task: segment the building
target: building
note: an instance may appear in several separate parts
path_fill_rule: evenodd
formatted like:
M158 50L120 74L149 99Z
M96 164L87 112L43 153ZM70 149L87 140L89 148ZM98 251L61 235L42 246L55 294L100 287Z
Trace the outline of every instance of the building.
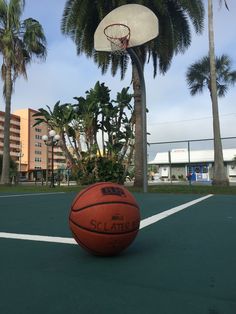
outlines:
M16 115L12 114L11 113L10 124L10 155L13 160L17 162L18 162L19 158L20 146L20 117ZM4 139L4 129L5 113L1 111L0 112L0 155L4 154L3 153Z
M154 170L154 179L166 181L171 180L185 180L190 173L192 181L211 181L213 175L214 157L214 150L199 150L189 151L186 149L174 149L168 152L161 152L156 154L154 160L150 161L149 164ZM234 159L236 158L236 149L224 149L223 152L224 163L227 175L230 181L236 181L236 163Z
M49 169L50 171L51 164L52 148L45 145L44 141L42 140L42 136L48 134L48 128L47 124L43 123L34 127L35 121L35 117L32 116L38 111L32 109L27 108L14 111L14 115L19 117L20 121L20 138L21 144L19 158L19 163L20 175L27 178L31 180L36 179L40 179L46 176L46 170ZM66 160L62 151L60 147L54 147L54 170L63 169L65 166Z

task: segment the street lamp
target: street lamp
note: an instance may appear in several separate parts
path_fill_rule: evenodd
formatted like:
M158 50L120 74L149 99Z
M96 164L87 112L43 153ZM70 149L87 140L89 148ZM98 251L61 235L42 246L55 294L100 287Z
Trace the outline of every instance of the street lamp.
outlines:
M19 161L19 167L18 170L20 176L21 174L21 159L24 155L22 152L22 144L20 141L20 148L18 153Z
M45 144L45 145L50 146L52 147L51 164L52 173L51 178L51 187L55 187L54 182L54 147L57 146L60 139L60 135L56 134L55 130L50 130L48 134L49 135L43 135L42 138Z

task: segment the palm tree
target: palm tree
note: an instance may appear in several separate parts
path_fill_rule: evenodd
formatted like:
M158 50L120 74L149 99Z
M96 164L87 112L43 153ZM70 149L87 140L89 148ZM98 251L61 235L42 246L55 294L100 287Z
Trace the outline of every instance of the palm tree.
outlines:
M45 59L46 55L46 41L42 27L39 22L31 18L26 19L22 21L20 19L23 13L25 2L24 0L10 0L9 2L5 0L0 0L0 52L3 58L1 70L2 79L4 83L3 90L3 94L5 101L5 111L4 134L4 145L2 169L1 184L9 184L10 141L10 126L11 98L15 81L18 76L22 75L27 79L26 67L31 61L33 56L40 58Z
M212 110L213 120L214 145L214 167L213 184L218 185L227 185L229 184L224 167L223 156L222 144L221 139L219 118L218 105L217 91L216 72L215 50L214 43L214 38L213 15L213 7L212 0L208 0L208 22L209 44L210 73L211 79L210 83L211 87ZM224 0L224 4L228 10L227 2L228 1ZM222 4L222 0L220 0L220 4Z
M66 103L61 105L59 100L54 106L52 110L47 105L47 110L43 108L39 108L37 113L33 115L35 118L35 122L34 127L38 125L43 123L47 124L50 129L54 129L60 136L60 145L67 159L71 165L74 165L74 159L72 154L68 148L67 141L70 140L69 134L74 133L71 124L75 116L75 113L71 104Z
M212 89L212 76L211 72L210 59L209 55L202 58L188 68L186 76L191 95L195 95L202 92L206 88L209 90L212 104L213 116L214 149L214 163L213 184L222 185L228 185L228 180L225 171L224 167L223 156L220 133L220 127L218 109L218 103L214 101L217 100L217 96L221 97L225 96L230 86L235 84L236 80L236 71L232 71L231 68L232 63L230 59L227 55L223 55L215 58L214 64L215 68L215 82L216 94L214 95L214 89ZM213 106L217 105L216 108Z
M205 87L209 90L211 97L212 97L211 85L211 81L210 66L209 56L205 56L193 64L188 68L186 76L188 85L189 86L191 95L195 95L198 93L202 93ZM226 94L230 86L234 85L236 81L236 71L232 70L232 62L229 56L224 54L219 57L216 57L215 61L216 69L216 79L217 95L220 97L224 97Z
M167 71L171 63L174 53L184 52L191 42L191 33L189 20L191 20L196 32L200 33L202 29L203 25L204 8L201 0L192 1L168 1L164 0L142 1L141 0L134 3L145 5L151 9L157 16L159 20L159 36L154 40L141 47L136 47L135 52L140 56L144 69L144 64L151 58L153 62L153 73L155 78L158 69L163 74ZM125 73L128 66L129 55L127 54L120 56L114 55L110 53L98 52L94 50L93 42L92 38L99 23L104 17L108 13L118 6L134 2L135 1L113 0L115 1L105 0L95 1L67 0L65 7L61 26L62 32L66 35L70 36L76 45L78 55L85 53L88 57L92 57L104 74L111 65L112 76L120 69L121 78L124 78ZM133 66L133 78L135 121L136 128L135 131L135 185L141 187L143 182L142 159L142 132L140 126L141 113L140 83L135 66Z
M123 169L123 173L114 173L114 178L123 181L130 165L133 151L133 138L132 107L130 104L133 95L128 93L129 88L123 88L114 100L110 100L110 89L103 83L97 82L93 88L86 92L86 97L73 97L78 103L72 105L67 103L62 104L58 101L51 110L49 106L45 109L41 108L34 114L35 120L34 126L44 123L57 132L60 136L60 145L68 161L69 161L75 174L81 173L81 177L86 179L86 176L90 176L89 171L93 168L92 179L98 179L98 175L97 171L99 162L104 162L104 164L99 165L103 173L106 173L108 166L110 173L110 179L113 176L111 171L113 166L119 170ZM98 134L99 130L103 134L102 139L102 143L99 147Z

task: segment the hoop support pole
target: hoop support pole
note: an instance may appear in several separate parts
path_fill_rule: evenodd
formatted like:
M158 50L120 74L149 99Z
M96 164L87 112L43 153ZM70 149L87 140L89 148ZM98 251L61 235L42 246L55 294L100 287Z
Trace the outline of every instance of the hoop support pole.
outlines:
M133 48L127 48L127 51L135 65L136 65L140 81L141 94L142 110L142 139L143 167L143 183L142 181L143 188L143 192L146 193L148 184L147 179L147 131L146 110L146 91L144 75L143 71L143 67L140 59L136 53Z

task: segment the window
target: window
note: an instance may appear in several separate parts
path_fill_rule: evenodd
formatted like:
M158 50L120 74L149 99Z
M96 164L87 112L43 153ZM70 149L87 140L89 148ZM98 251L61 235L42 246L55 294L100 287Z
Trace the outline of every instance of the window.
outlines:
M43 153L41 151L37 150L35 152L36 155L41 155Z
M42 143L38 142L35 142L35 147L42 147Z
M35 162L41 162L41 158L37 157L35 157Z
M35 128L35 131L39 133L43 132L41 131L43 130L39 128Z
M42 138L42 136L41 135L37 135L36 133L35 138L36 139L41 140Z

